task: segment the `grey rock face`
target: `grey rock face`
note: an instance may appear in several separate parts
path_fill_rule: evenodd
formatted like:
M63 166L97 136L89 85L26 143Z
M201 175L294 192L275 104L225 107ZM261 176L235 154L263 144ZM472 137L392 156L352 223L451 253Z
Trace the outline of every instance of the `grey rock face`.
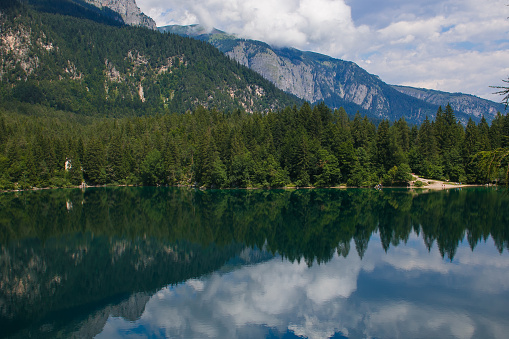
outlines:
M386 84L377 77L368 73L353 62L346 61L311 52L305 52L290 48L274 48L265 43L257 41L240 39L217 30L209 33L197 26L167 26L158 28L163 32L170 32L181 35L193 37L210 43L231 58L257 72L283 90L309 102L314 103L322 101L331 108L343 107L352 114L359 111L374 118L396 120L410 110L405 108L412 107L416 111L431 115L435 112L437 107L401 93Z
M107 7L116 12L119 13L124 21L124 23L129 25L146 27L154 30L156 29L156 25L155 21L141 12L140 8L136 5L135 0L85 0L86 2L98 7Z
M150 298L150 294L141 292L142 293L134 293L124 300L115 305L109 305L92 313L83 321L77 324L73 323L74 327L77 329L68 335L72 338L92 338L98 334L103 330L106 323L110 317L121 317L129 321L135 321L141 317L145 309L145 307Z
M388 85L377 76L370 74L354 63L311 52L304 52L289 48L275 48L259 41L240 39L217 30L209 32L197 25L191 26L174 26L158 27L160 31L173 33L196 38L210 43L234 60L254 70L283 90L312 103L323 101L331 108L345 107L352 115L357 110L376 118L396 120L403 116L408 122L419 123L427 116L433 119L440 104L444 106L450 103L456 113L456 117L465 124L470 116L478 122L483 114L489 122L493 119L499 110L503 110L503 105L473 96L459 93L450 93Z
M365 81L359 81L357 74L362 73L368 74L355 64L339 60L330 59L326 60L315 60L315 54L291 49L273 49L268 46L263 46L249 42L239 40L236 46L225 53L242 64L251 68L273 83L279 88L284 90L310 102L328 101L335 98L353 103L367 110L376 110L379 116L384 117L390 113L390 108L384 98L380 95L382 91L379 84L365 75ZM222 50L221 41L213 44Z
M278 49L252 41L235 40L233 44L229 41L211 39L211 43L233 59L257 72L283 90L293 94L312 103L323 101L330 107L337 108L350 105L350 110L361 109L375 117L394 120L400 117L405 113L399 107L414 107L431 115L436 109L425 103L398 92L375 76L368 73L354 63L332 58L314 53L300 51L293 49ZM401 105L395 104L394 101L399 101Z
M305 63L295 64L291 63L288 59L279 57L273 50L269 49L261 50L257 51L257 46L242 41L230 51L226 52L228 56L245 66L249 67L257 72L267 79L274 83L277 87L293 94L308 101L313 102L323 99L323 95L319 91L315 91L315 83L311 67Z
M312 103L323 101L332 108L336 108L347 103L353 103L378 118L397 119L403 116L410 121L420 122L427 114L432 118L435 114L438 106L444 107L449 103L457 114L457 118L465 124L470 116L475 121L479 121L483 115L489 122L500 112L504 112L504 105L470 95L459 93L452 93L398 86L391 86L381 81L378 77L368 73L354 63L332 58L314 53L300 51L293 49L277 49L261 43L239 39L225 43L229 40L214 39L211 34L210 42L233 59L257 72L280 88Z

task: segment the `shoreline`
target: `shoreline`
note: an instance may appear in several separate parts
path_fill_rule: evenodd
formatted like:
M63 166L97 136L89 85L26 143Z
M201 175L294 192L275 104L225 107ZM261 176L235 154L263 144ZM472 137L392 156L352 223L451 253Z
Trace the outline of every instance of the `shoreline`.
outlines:
M409 188L420 189L440 190L457 188L470 187L477 187L488 186L481 184L465 184L461 183L444 181L433 179L428 179L420 177L416 175L412 174L413 179L408 183L410 184ZM419 187L415 186L415 181L420 181L424 183L424 186Z
M382 190L386 188L389 189L406 189L411 190L415 189L428 190L441 190L468 187L495 187L497 185L452 183L438 180L421 178L414 175L414 179L405 186L381 186L380 188L367 186L362 187L352 186L348 186L345 184L337 186L325 187L308 186L304 187L291 186L283 187L271 187L267 188L261 187L222 188L208 188L191 185L164 185L154 186L132 185L121 184L115 185L84 185L64 187L35 187L27 189L0 190L0 193L10 193L45 190L64 189L80 189L84 190L88 188L125 187L169 187L192 188L200 190L208 190L212 189L219 190L288 190L311 189L373 189ZM425 185L419 187L415 185L415 181L421 181L425 183Z

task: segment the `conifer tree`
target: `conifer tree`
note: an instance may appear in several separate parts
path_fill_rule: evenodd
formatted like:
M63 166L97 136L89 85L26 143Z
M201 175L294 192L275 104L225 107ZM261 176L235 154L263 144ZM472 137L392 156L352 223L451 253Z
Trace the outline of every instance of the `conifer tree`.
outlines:
M107 148L107 162L106 169L108 177L108 182L115 182L119 183L127 177L127 167L124 158L125 150L123 150L120 133L116 132L112 137Z
M391 168L392 160L391 148L390 146L389 121L384 119L378 126L376 138L376 162L377 166L380 171L380 175L386 172Z
M489 126L484 116L483 114L480 121L478 126L479 144L479 149L482 150L490 150L491 148L489 134Z
M411 164L414 171L425 177L438 179L442 177L442 167L439 161L438 144L433 129L434 129L427 116L420 127L417 139L417 148L416 157L412 159Z
M315 182L315 186L322 187L334 186L339 184L341 179L341 172L339 167L338 160L335 156L331 154L325 149L319 149L317 155L316 160L317 162L316 167Z
M165 183L165 179L166 175L164 168L164 164L162 156L159 150L153 149L147 154L145 158L142 162L140 166L140 176L143 184L152 186L161 185Z
M470 118L467 124L465 131L465 136L462 150L464 162L465 173L467 181L471 183L478 182L477 163L477 159L473 158L475 154L480 151L480 142L479 131L474 121Z
M107 180L106 167L105 169L106 157L104 146L101 141L97 138L93 137L90 141L86 148L83 163L84 175L85 181L89 184L94 185L101 184L105 184Z

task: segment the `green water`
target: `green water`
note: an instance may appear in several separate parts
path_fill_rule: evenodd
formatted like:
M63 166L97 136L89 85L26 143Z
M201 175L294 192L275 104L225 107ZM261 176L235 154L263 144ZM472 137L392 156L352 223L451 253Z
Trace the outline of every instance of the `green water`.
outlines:
M309 190L196 190L180 188L125 188L121 187L10 193L0 194L0 337L99 337L255 338L304 337L314 338L417 337L504 338L509 331L509 194L506 189L474 188L430 192L401 190L337 189Z

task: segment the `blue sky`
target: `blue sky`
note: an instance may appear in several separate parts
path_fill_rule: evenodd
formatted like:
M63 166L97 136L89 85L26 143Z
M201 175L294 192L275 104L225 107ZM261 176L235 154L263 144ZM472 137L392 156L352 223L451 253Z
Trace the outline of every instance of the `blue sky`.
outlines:
M278 46L284 46L313 51L355 62L369 72L378 75L388 83L472 94L496 101L502 100L490 86L502 85L502 79L509 77L509 1L503 0L480 1L476 0L375 0L135 0L142 11L154 19L158 26L173 24L185 25L198 23L208 27L214 27L239 36L263 41Z

